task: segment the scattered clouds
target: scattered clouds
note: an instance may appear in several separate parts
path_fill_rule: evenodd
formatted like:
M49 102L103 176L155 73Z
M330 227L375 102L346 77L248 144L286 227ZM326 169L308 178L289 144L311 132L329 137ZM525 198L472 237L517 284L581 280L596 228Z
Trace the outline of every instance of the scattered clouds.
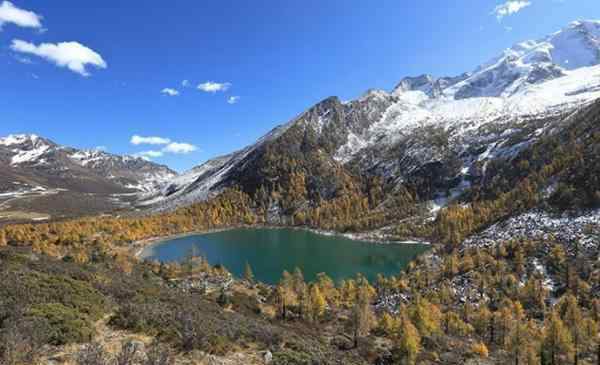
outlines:
M93 147L95 151L99 151L103 152L107 151L107 147L102 145L100 146Z
M202 91L211 93L222 92L226 91L231 87L231 83L227 82L223 83L208 81L207 82L200 84L199 84L197 88Z
M179 91L175 89L171 88L165 88L163 89L162 89L161 93L170 96L177 96L179 95Z
M133 135L130 140L130 143L134 145L148 144L153 145L165 145L171 143L171 139L161 137L153 136L146 137L137 135Z
M191 85L190 81L186 79L187 80L183 80L181 83L181 86L186 88L191 86Z
M177 154L187 154L193 152L197 150L197 147L193 145L186 143L181 143L173 142L169 144L161 151L165 152Z
M157 150L157 149L139 152L134 154L134 156L143 158L147 160L164 156L166 154L188 154L197 150L198 148L194 145L187 143L175 142L168 138L154 136L150 137L135 135L130 138L130 143L137 146L145 144L150 145L164 145L161 149Z
M496 17L500 22L505 16L509 16L518 12L524 8L531 5L531 1L521 0L509 0L495 7L492 13L496 16Z
M86 68L86 65L91 65L101 69L107 68L107 64L100 55L91 49L77 42L45 43L39 45L16 39L12 41L11 49L16 52L35 55L45 59L55 64L60 67L66 67L72 71L84 76L90 75Z
M163 152L159 151L151 150L147 150L149 151L144 151L136 153L132 156L143 158L141 159L149 160L153 158L163 157Z
M35 28L42 29L42 25L41 22L42 16L37 14L32 11L25 10L14 6L11 2L7 1L3 1L0 5L0 30L4 23L11 23L20 27Z
M239 102L240 98L239 96L231 96L227 99L227 103L230 104L235 104Z

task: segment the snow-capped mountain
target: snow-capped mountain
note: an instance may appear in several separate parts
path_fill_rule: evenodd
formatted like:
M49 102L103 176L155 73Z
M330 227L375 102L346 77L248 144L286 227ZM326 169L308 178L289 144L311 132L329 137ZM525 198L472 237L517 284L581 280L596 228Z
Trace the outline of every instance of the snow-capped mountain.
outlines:
M33 134L18 134L0 138L0 205L1 211L14 210L21 211L41 208L40 199L52 200L52 208L59 211L63 208L65 216L82 212L112 211L114 207L123 207L134 202L137 196L161 189L164 184L174 178L177 174L165 166L156 164L142 159L129 156L120 156L96 150L81 150L57 144L50 140Z
M518 43L513 46L471 72L454 77L435 78L430 75L423 75L416 77L408 77L402 80L393 91L393 94L402 94L408 91L420 91L431 97L437 97L442 96L454 99L461 99L479 97L508 97L532 85L537 84L566 75L571 70L597 65L600 61L600 21L577 21L572 23L566 28L539 40L530 40Z
M571 70L597 65L600 61L600 22L594 21L576 21L564 29L537 41L527 41L519 43L506 50L502 54L476 69L470 77L444 90L444 94L459 99L474 97L493 96L510 96L526 88L530 85L537 84L566 75Z
M177 174L165 166L156 164L138 157L114 155L100 150L81 150L57 144L47 139L31 134L19 134L0 138L0 163L5 164L14 170L34 170L47 171L52 169L62 171L71 170L88 171L124 188L146 192L159 187L167 181L174 178ZM78 169L73 169L73 165L77 165Z
M324 173L321 177L313 176L309 184L322 197L333 196L334 186L328 186L328 181L340 176L340 171L350 174L380 176L395 184L417 179L427 181L427 189L418 192L422 199L429 199L430 208L434 210L460 195L474 181L484 178L487 164L496 158L510 158L553 130L564 118L600 96L600 21L576 21L563 29L539 40L518 43L474 70L455 77L436 78L429 75L403 78L392 91L371 90L356 100L344 102L333 96L324 100L243 150L209 161L179 177L159 194L153 196L146 202L158 209L167 209L205 199L227 186L240 186L252 194L259 185L272 184L280 177L269 168L273 163L273 150L280 154L279 159L312 161L307 169L310 174Z

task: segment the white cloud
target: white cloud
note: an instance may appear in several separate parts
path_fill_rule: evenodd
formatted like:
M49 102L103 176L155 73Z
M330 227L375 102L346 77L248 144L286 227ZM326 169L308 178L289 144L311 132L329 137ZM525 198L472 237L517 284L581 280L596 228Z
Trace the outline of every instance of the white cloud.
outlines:
M66 67L72 71L84 76L90 76L85 65L91 65L100 68L106 68L107 64L100 55L91 49L77 42L63 42L55 44L49 43L44 43L37 45L16 39L12 41L11 49L16 52L35 55L43 58L55 64L60 67Z
M230 104L235 104L239 101L240 97L238 96L231 96L227 99L227 103Z
M181 83L182 87L190 87L191 85L190 81L186 79L185 81L184 79Z
M36 28L42 29L42 25L41 22L42 16L35 13L31 11L25 10L14 6L11 2L7 1L3 1L0 5L0 29L4 23L11 23L21 27Z
M130 143L134 145L150 144L151 145L165 145L159 150L151 150L135 153L134 156L143 158L149 160L149 159L161 157L168 153L175 154L187 154L196 151L198 148L192 144L176 142L171 141L171 139L162 137L146 137L135 135L131 137Z
M130 140L130 143L134 145L148 144L153 145L165 145L171 143L171 139L161 137L153 136L146 137L137 135L133 135Z
M142 158L146 160L151 160L149 159L161 157L163 156L163 152L162 151L148 150L149 151L144 151L136 153L133 156Z
M159 150L149 150L135 153L134 156L143 158L147 160L164 156L165 153L178 154L187 154L196 151L198 148L194 145L187 143L173 142L168 138L152 136L154 137L146 137L135 135L131 137L130 143L134 145L140 145L144 144L155 145L165 145Z
M197 150L197 147L193 145L186 143L181 143L173 142L164 147L162 151L165 152L177 154L187 154L193 152Z
M166 95L172 96L176 96L179 95L179 91L175 89L171 88L165 88L160 92Z
M227 91L231 86L231 83L227 82L223 83L208 81L206 82L198 85L198 89L203 91L212 93L221 92Z
M518 12L524 8L531 5L531 1L521 0L509 0L504 3L496 6L492 13L495 14L496 18L500 21L506 16L514 14Z

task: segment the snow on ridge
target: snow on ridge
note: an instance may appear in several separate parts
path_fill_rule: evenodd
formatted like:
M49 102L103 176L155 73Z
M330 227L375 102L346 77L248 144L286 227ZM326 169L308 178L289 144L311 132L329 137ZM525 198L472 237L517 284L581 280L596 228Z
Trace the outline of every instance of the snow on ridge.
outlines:
M338 161L347 161L364 148L381 142L382 136L391 143L416 128L429 125L436 125L447 129L451 127L460 134L480 128L484 124L504 119L517 120L521 118L549 115L575 108L600 97L600 64L567 72L565 76L530 86L510 96L502 97L476 97L456 100L450 97L444 97L433 99L402 98L387 109L380 120L371 125L361 136L351 135L345 145L341 146L336 154Z
M451 132L450 140L465 138L483 140L486 136L477 135L477 130L489 123L526 122L534 118L552 116L572 110L600 96L600 60L591 57L600 50L600 21L582 21L572 23L566 28L542 39L518 43L472 72L455 77L435 79L428 75L406 78L390 93L380 90L370 90L354 101L343 102L345 106L373 101L385 100L391 103L377 120L360 132L349 131L346 143L339 147L333 158L345 164L366 148L380 144L391 145L420 127L435 126ZM246 156L264 143L278 137L314 109L310 109L292 120L273 129L254 144L232 154L211 160L187 173L182 174L163 190L163 195L150 200L154 203L164 200L167 205L179 199L192 200L205 197ZM501 138L481 159L486 159L496 156L511 156L526 146L528 142L512 145L503 145L517 130L510 131L507 125L506 135L493 137ZM318 114L306 120L319 133L328 121L327 115Z
M0 138L0 145L9 146L22 144L28 141L30 141L34 144L39 138L40 137L34 134L10 134L10 135Z
M103 159L107 156L103 152L96 150L78 150L69 156L70 158L83 166L85 166L92 162L98 161Z
M46 145L42 145L31 150L12 150L17 153L12 157L11 162L12 165L15 165L28 162L32 162L38 159L43 155L49 150L50 146Z

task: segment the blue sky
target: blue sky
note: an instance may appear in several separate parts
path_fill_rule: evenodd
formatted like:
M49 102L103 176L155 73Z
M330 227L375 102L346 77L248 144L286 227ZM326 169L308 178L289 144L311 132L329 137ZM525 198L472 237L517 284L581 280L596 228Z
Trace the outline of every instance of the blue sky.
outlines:
M506 0L439 1L429 0L413 1L381 0L376 2L347 0L263 1L157 1L111 0L78 2L63 0L0 0L0 105L2 109L0 135L15 133L37 133L59 143L81 148L103 147L112 153L127 154L155 151L153 160L182 171L210 158L246 146L275 126L287 121L326 96L336 95L345 100L358 97L369 88L391 89L404 76L430 73L436 76L455 75L472 69L518 41L540 37L558 30L574 20L600 18L600 2L596 0L547 0L509 1L509 6L499 8ZM133 135L161 137L155 140L137 139L138 144L131 143Z

